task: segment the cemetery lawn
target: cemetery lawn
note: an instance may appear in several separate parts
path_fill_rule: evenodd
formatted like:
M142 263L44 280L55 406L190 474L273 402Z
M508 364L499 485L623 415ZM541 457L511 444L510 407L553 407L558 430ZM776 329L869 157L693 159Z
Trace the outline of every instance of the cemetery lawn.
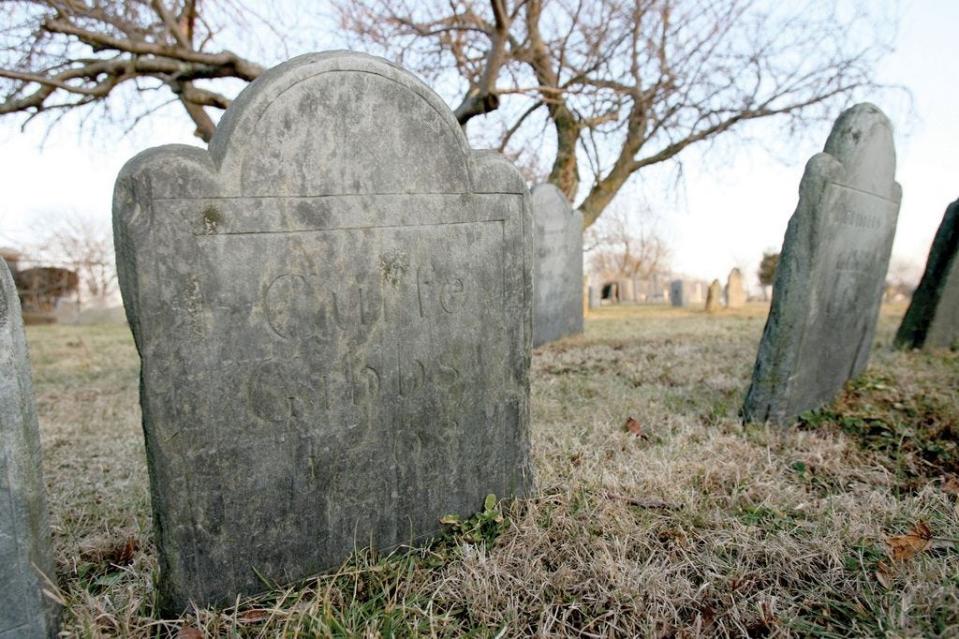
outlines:
M884 308L869 369L832 406L805 416L790 430L740 423L736 415L748 383L767 308L752 304L742 311L715 315L662 307L623 306L600 309L587 320L586 334L536 349L532 365L532 440L538 490L534 498L515 504L491 504L478 518L449 525L450 532L429 547L383 557L361 552L334 574L278 589L225 610L194 610L178 621L154 617L155 552L152 543L148 483L138 411L138 362L128 329L117 326L27 328L44 448L44 466L55 541L64 631L79 637L225 637L434 636L438 637L959 636L959 353L895 353L888 347L904 308Z

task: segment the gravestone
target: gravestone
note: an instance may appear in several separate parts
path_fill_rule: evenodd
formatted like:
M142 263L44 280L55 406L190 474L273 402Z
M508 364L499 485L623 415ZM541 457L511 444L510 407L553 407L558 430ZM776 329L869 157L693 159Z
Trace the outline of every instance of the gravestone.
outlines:
M619 282L620 301L625 302L636 302L635 287L635 282L631 279L624 279Z
M872 104L860 104L844 112L835 123L823 150L808 161L799 190L799 202L787 228L774 283L772 302L742 414L749 420L786 423L805 410L815 409L832 400L847 380L858 375L865 368L873 338L901 200L901 188L895 181L895 152L891 124L884 114Z
M686 307L697 304L702 304L705 300L703 294L702 285L699 281L683 280L673 280L670 285L669 294L671 304L676 307Z
M42 592L56 582L55 569L40 465L41 459L39 430L33 395L30 368L17 292L6 261L0 261L0 369L3 373L0 377L0 639L38 639L56 636L58 607L52 599Z
M705 306L706 313L714 313L720 310L721 306L722 288L718 279L714 279L708 288Z
M741 308L745 305L747 297L743 284L743 278L741 272L738 268L733 268L729 273L725 289L726 299L726 306L731 309L736 309Z
M177 145L149 149L130 160L118 176L114 198L114 227L119 277L126 311L141 360L141 399L160 571L159 594L163 614L180 614L191 601L201 606L231 604L237 595L264 590L264 581L286 583L336 566L358 547L373 546L383 551L434 536L444 514L468 515L480 509L487 493L503 498L526 495L532 483L529 455L529 374L531 335L531 217L526 187L515 167L496 153L473 151L446 103L411 74L379 58L347 52L302 55L268 71L245 89L224 114L208 150Z
M898 330L895 341L900 348L923 348L932 349L959 348L959 199L948 206L932 244L924 273Z
M590 309L596 309L601 306L601 302L600 293L598 288L594 286L588 286L588 305Z
M567 336L583 332L582 290L583 270L582 247L582 214L572 209L562 192L550 183L535 186L531 194L535 234L535 264L533 284L534 297L533 318L533 347Z

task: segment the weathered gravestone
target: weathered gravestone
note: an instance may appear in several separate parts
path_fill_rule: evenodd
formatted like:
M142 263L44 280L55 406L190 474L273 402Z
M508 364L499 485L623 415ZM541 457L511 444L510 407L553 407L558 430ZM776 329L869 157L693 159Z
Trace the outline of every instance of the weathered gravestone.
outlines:
M806 410L814 409L831 400L847 380L859 374L866 365L873 338L901 200L901 187L894 181L895 155L891 123L876 106L862 103L844 112L835 123L822 153L813 156L807 164L799 190L799 203L788 225L774 283L772 303L743 411L746 419L784 423Z
M745 305L747 297L743 283L743 278L741 272L738 268L733 268L729 273L725 290L726 302L726 306L731 309L736 309L741 308Z
M535 252L536 258L533 283L534 298L533 317L533 347L583 331L582 289L583 275L582 246L582 214L572 209L562 192L551 184L541 184L532 189L531 198L535 227Z
M631 279L619 280L620 301L625 302L636 302L635 287L635 282Z
M705 312L714 313L720 310L721 306L722 288L718 279L714 279L708 288L705 306Z
M670 285L669 295L671 304L676 307L686 307L695 304L703 303L704 301L702 286L700 282L688 280L673 280Z
M896 345L903 348L959 348L959 199L948 207L932 244L924 273L896 335Z
M601 300L600 293L598 288L594 286L588 286L588 305L590 309L595 309L600 308L601 304Z
M344 51L301 56L270 70L245 89L223 116L208 151L183 145L148 149L128 162L118 177L113 204L117 259L124 302L141 360L141 398L159 557L161 610L176 615L192 601L202 605L231 603L237 594L263 590L263 579L285 583L335 566L357 547L390 548L435 534L443 514L476 512L489 492L505 498L529 491L528 378L531 338L531 218L525 184L514 167L499 155L471 150L458 123L441 99L409 73L379 58Z
M0 639L37 639L56 636L58 608L52 599L43 593L49 582L55 583L54 563L40 465L40 438L32 391L31 375L17 291L6 262L0 260L0 397Z

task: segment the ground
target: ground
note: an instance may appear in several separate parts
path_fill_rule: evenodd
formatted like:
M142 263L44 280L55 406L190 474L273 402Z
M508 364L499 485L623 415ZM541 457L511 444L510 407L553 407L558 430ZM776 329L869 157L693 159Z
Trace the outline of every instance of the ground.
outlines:
M588 318L585 335L549 344L534 352L532 372L532 437L538 488L535 498L518 503L491 504L476 519L451 525L449 534L428 547L381 558L362 551L336 573L279 589L226 610L195 610L179 621L154 618L155 556L137 394L139 365L128 330L120 326L30 327L28 331L44 448L44 465L57 555L64 628L72 637L136 637L512 636L662 637L731 636L959 636L959 353L901 353L888 347L903 308L884 309L869 369L830 406L805 416L790 429L741 424L737 414L749 379L767 308L754 304L740 312L705 313L660 307L604 307Z

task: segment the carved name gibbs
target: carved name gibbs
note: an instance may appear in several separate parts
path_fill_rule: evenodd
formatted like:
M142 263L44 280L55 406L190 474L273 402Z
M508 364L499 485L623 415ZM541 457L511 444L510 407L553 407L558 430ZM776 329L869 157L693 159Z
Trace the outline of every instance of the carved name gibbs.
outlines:
M523 495L530 488L528 381L530 337L530 214L523 181L513 167L497 155L472 151L450 110L435 94L406 72L382 60L359 54L331 53L298 57L268 72L246 89L226 112L208 150L165 146L144 152L126 164L116 184L114 211L117 257L124 302L142 361L142 406L161 571L160 591L163 613L177 615L193 601L202 606L232 602L236 596L262 590L262 577L284 583L338 565L357 546L395 547L436 533L442 514L476 512L486 494Z

